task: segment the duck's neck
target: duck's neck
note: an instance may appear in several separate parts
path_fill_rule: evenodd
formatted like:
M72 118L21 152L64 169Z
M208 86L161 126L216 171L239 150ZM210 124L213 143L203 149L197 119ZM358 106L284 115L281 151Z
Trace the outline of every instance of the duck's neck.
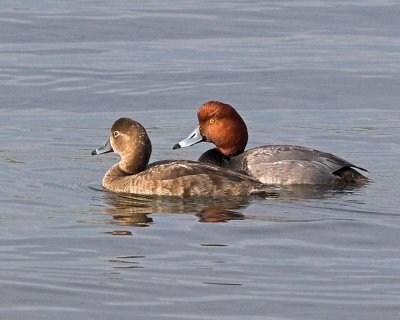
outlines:
M226 156L220 152L217 148L213 148L203 153L197 161L204 162L220 166L224 166L228 162L231 157L227 156Z
M124 156L118 164L119 170L126 174L127 175L131 175L136 174L144 170L145 170L146 167L149 161L150 155L145 152L141 152L139 153L128 155L124 155Z
M227 146L218 146L218 147L214 149L219 152L222 156L229 158L230 158L242 153L245 149L246 143L242 144L238 144Z
M148 163L150 155L149 155L144 152L142 154L134 156L126 156L118 163L114 165L108 170L103 179L102 183L103 187L109 190L113 190L115 192L130 192L130 188L132 180L132 176L136 175L145 169Z

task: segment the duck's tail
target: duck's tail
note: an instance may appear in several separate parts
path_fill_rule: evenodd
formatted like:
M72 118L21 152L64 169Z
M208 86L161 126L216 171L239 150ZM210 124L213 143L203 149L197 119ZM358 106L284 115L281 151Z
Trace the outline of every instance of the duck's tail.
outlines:
M333 173L335 175L339 178L339 183L348 184L359 185L363 185L371 181L371 180L356 170L350 167L345 167L338 170ZM357 169L363 170L367 172L367 170L360 168Z

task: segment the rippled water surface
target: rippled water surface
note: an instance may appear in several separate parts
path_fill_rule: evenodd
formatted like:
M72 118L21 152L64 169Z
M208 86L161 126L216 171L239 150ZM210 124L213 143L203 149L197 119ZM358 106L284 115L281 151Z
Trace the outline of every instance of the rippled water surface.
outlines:
M0 313L2 319L283 319L397 319L400 312L400 169L400 26L398 22L400 6L396 1L175 1L168 3L161 1L6 1L0 3L0 232ZM152 161L164 159L195 159L211 145L205 143L181 150L172 150L172 145L186 136L196 126L196 107L212 98L233 104L246 120L250 132L249 147L265 144L299 144L334 153L369 170L370 184L358 189L333 190L309 187L291 190L276 198L250 198L210 200L185 200L113 195L100 189L101 180L106 170L119 159L115 155L91 156L90 151L106 142L112 122L122 116L133 117L145 126L153 143Z

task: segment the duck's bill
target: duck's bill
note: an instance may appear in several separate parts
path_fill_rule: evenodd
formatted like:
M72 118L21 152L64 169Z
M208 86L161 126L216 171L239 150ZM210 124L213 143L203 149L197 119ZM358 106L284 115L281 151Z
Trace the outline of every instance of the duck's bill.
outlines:
M198 126L193 132L191 132L189 136L183 140L174 145L173 148L174 149L182 148L194 145L195 144L204 141L204 139L200 132L200 130Z
M93 155L97 155L107 153L112 152L114 151L112 147L111 146L110 140L108 140L106 144L103 147L93 150L91 154Z

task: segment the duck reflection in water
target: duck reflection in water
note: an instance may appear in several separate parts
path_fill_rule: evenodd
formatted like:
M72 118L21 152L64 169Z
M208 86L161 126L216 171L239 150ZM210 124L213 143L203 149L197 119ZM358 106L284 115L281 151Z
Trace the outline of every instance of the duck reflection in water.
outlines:
M119 194L104 192L104 200L107 207L103 209L105 213L112 216L112 223L124 226L148 226L153 223L153 218L149 216L156 213L185 214L194 214L198 217L200 222L226 222L232 220L241 220L246 219L244 215L236 210L246 207L249 203L250 197L245 197L225 198L220 200L214 199L209 200L192 198L181 198L159 197L124 194Z
M202 223L209 222L227 222L233 220L241 220L255 218L246 215L241 212L250 204L250 201L255 199L251 197L237 197L218 199L190 198L177 198L148 196L129 194L122 194L102 192L106 206L103 210L106 214L112 216L110 223L122 226L132 226L141 227L150 226L154 221L150 214L194 214ZM257 200L264 202L266 206L265 213L262 214L263 218L273 221L282 221L282 217L269 216L267 206L272 202L289 202L302 201L306 199L324 199L338 197L352 193L359 188L347 186L347 187L334 188L327 186L291 186L283 189L277 197L261 198Z

